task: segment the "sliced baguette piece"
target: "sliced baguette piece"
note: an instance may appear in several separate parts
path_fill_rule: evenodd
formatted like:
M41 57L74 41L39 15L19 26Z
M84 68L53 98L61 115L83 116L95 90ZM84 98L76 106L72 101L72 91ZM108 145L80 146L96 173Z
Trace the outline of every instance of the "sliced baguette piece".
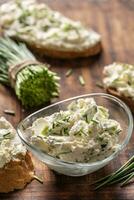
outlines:
M105 91L114 96L115 96L125 102L130 108L133 113L134 113L134 101L129 97L124 96L124 95L119 93L116 89L112 88L104 88L107 90Z
M0 193L7 193L15 190L16 189L23 189L26 185L28 183L32 180L34 179L34 167L30 156L26 149L21 142L17 134L15 129L12 126L4 117L0 117Z
M130 81L130 83L133 79L134 81L133 77L134 73L134 65L123 63L118 62L114 62L113 64L108 65L104 67L103 72L103 82L104 88L106 91L108 93L115 96L125 102L130 108L133 113L134 113L134 102L133 97L132 99L130 92L128 96L123 94L123 92L118 91L118 87L120 86L114 85L113 87L113 79L114 81L116 77L116 81L123 81L123 86L127 87L128 85L128 81ZM129 78L123 74L126 70L129 70L131 71L127 72L130 76ZM125 77L123 78L122 79L122 74ZM112 79L112 83L111 81Z
M0 8L0 27L1 31L5 36L9 36L13 39L24 42L34 51L42 55L46 55L51 57L62 58L70 58L85 57L92 56L98 54L101 50L101 39L100 35L91 29L86 28L79 22L74 21L66 17L58 12L54 11L44 4L45 3L40 4L33 0L28 0L30 1L25 0L21 1L22 0L13 0L4 4Z
M23 189L26 185L28 183L33 179L34 173L34 169L30 155L29 156L28 151L25 156L20 155L20 159L18 156L18 159L14 160L12 160L8 163L2 168L0 170L0 193L7 193L15 190L16 189Z
M33 43L29 41L27 41L17 37L13 37L11 38L17 41L25 42L30 49L37 54L42 57L45 56L51 57L54 58L66 59L70 59L86 57L97 55L101 50L102 49L101 44L101 42L96 43L94 46L90 47L89 48L82 51L64 51L56 49L50 49L44 46L45 45L40 45L36 43Z

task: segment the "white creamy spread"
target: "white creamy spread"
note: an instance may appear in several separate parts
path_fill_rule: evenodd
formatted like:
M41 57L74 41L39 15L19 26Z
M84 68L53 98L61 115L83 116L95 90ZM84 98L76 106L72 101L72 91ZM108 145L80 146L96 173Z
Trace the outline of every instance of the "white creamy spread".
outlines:
M3 168L5 164L13 160L17 159L17 156L21 154L24 155L26 154L26 149L22 144L15 130L12 126L4 117L0 117L0 168Z
M86 29L80 22L76 22L63 16L63 15L58 12L52 10L47 6L44 3L40 4L37 3L33 0L14 0L4 4L0 8L0 24L5 31L6 35L11 36L16 36L24 40L32 43L36 42L39 45L45 45L49 49L57 49L65 51L73 50L74 51L81 51L93 46L97 44L100 40L100 35L92 30Z
M134 65L119 63L114 63L105 67L103 72L105 77L104 76L103 82L106 87L108 87L116 89L119 93L124 95L124 96L132 98L133 101L134 99Z
M108 110L104 107L98 106L93 98L88 98L84 99L81 99L74 101L68 106L67 110L58 112L51 115L43 118L39 118L33 122L32 126L26 129L26 133L31 143L43 151L54 157L58 158L65 161L76 162L91 162L103 159L110 155L114 152L119 148L118 140L121 129L120 124L116 121L109 118L109 114Z

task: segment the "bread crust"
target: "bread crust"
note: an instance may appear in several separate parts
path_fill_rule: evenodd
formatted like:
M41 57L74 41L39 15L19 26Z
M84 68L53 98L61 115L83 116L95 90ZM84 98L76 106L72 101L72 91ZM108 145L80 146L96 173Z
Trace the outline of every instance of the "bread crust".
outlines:
M101 50L101 42L100 42L95 45L83 51L77 51L79 52L73 51L64 51L58 50L48 49L42 46L43 47L37 47L37 46L33 44L33 45L28 44L28 45L30 48L31 50L32 48L34 52L42 56L46 55L46 56L54 58L66 59L70 59L82 57L87 57L97 55Z
M115 96L125 102L130 108L133 113L134 113L134 101L129 97L124 96L124 95L119 93L116 89L112 88L108 87L110 88L105 88L108 93Z
M20 155L18 159L14 160L12 160L8 163L2 168L0 170L0 193L7 193L15 190L16 189L20 189L24 188L26 184L30 182L33 178L34 173L34 169L30 155L27 152L25 156L21 155Z
M88 48L84 50L78 51L70 51L68 50L64 51L56 49L50 49L45 47L45 45L40 45L34 42L29 42L31 41L24 40L21 38L16 37L12 37L12 39L26 43L27 46L34 52L41 56L46 56L54 58L67 59L72 59L82 57L87 57L96 55L101 51L102 47L101 43L100 41L95 44L95 45Z

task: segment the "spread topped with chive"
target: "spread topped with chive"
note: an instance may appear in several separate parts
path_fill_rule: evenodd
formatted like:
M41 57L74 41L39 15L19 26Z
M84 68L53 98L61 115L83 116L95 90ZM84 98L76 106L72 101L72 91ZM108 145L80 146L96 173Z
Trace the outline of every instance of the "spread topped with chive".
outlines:
M12 126L4 117L0 117L0 168L4 167L4 165L12 160L16 159L19 154L25 155L26 153L26 149L22 144L19 138L16 133L15 129Z
M65 111L62 110L49 116L43 118L39 118L33 122L32 126L25 130L30 141L30 142L41 150L55 157L65 161L74 162L92 162L104 159L110 155L114 152L119 148L118 139L121 129L120 125L116 120L110 119L108 110L104 107L97 105L93 98L87 98L85 99L80 99L72 102Z
M40 46L44 45L48 49L54 49L65 51L72 51L72 50L76 52L84 50L97 44L101 39L100 35L94 31L90 29L90 30L86 29L80 22L76 22L64 16L58 12L51 9L46 5L44 3L40 3L40 4L33 0L13 0L9 2L4 4L0 8L0 14L1 20L0 24L6 35L10 37L16 37L24 41L32 43L36 43Z
M123 63L114 63L104 67L103 74L104 72L104 77L103 82L105 87L107 88L111 88L116 90L120 94L130 98L133 100L134 100L134 65L127 64Z

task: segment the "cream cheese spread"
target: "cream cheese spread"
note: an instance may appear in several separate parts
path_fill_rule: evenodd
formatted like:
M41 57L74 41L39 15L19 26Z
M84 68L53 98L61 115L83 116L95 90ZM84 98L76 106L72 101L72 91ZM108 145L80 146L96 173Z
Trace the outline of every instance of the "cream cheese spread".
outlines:
M105 67L103 72L105 77L104 76L103 82L105 87L108 87L116 89L119 93L127 97L133 98L131 99L134 100L134 66L129 64L118 63L114 63Z
M101 160L109 156L119 148L118 140L120 133L122 130L119 123L113 119L110 119L108 110L104 107L97 105L93 98L88 98L84 99L80 99L72 102L65 111L62 110L53 114L52 115L36 119L33 123L32 126L26 129L26 133L30 141L30 143L34 145L41 150L50 155L65 161L74 162L83 162L81 163L90 162Z
M101 39L100 35L94 31L90 29L86 29L80 22L76 22L63 16L63 15L58 12L52 10L46 5L44 3L40 4L37 3L33 0L14 0L4 4L0 8L0 24L4 31L7 36L13 37L17 37L25 41L32 43L36 42L39 46L42 45L49 49L68 51L72 50L77 52L78 51L82 51L87 49L97 44Z
M17 159L17 156L21 154L24 155L26 154L26 149L22 144L15 130L12 126L4 117L0 117L0 168L3 168L5 164L11 162L9 161Z

